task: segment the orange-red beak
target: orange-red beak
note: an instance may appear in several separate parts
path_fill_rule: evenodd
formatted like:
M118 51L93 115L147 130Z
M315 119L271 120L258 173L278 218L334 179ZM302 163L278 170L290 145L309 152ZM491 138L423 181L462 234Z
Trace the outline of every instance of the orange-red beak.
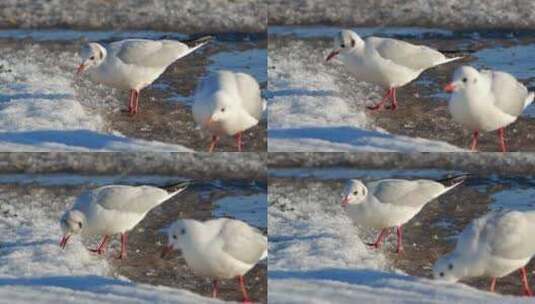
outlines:
M66 235L65 237L64 235L60 242L59 246L63 249L65 248L68 241L70 237L70 235Z
M334 50L336 51L332 51L327 57L326 60L327 62L333 58L340 53L339 52L338 50Z
M450 93L454 92L456 89L455 85L452 83L447 84L444 88L444 91Z
M350 198L349 200L349 196L345 196L343 200L342 201L342 207L346 207L348 205Z
M169 255L170 253L173 249L174 248L170 245L164 247L161 254L161 258L163 258Z
M83 64L84 63L80 64L77 70L76 75L79 76L83 73L85 69L85 65Z

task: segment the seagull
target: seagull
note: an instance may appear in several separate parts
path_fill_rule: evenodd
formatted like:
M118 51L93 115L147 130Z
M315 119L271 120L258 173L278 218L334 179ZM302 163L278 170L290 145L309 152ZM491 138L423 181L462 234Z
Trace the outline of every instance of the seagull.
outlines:
M368 245L379 249L383 240L389 233L389 227L396 227L397 233L397 248L396 253L403 253L402 240L402 225L406 223L410 220L429 202L459 185L466 179L467 175L461 175L436 181L423 179L417 180L391 179L385 179L365 184L359 180L351 180L347 183L343 193L343 197L342 206L345 210L347 214L356 224L371 228L382 229L376 241Z
M415 45L402 41L389 38L369 37L364 40L351 30L341 30L334 40L334 49L325 60L328 61L338 55L344 66L357 80L372 83L388 89L381 102L369 107L370 110L381 110L388 99L391 98L391 110L395 110L398 105L396 97L396 89L409 83L420 75L423 71L436 66L460 59L463 57L446 58L442 53L426 46Z
M456 70L453 76L453 81L444 87L445 91L451 93L449 109L454 120L473 131L471 150L476 151L480 131L490 132L498 129L501 151L506 153L505 132L505 127L515 121L525 108L532 103L535 95L533 92L528 92L527 88L508 73L499 71L485 70L478 71L474 68L469 66L462 66Z
M204 80L197 91L194 103L192 109L194 119L199 126L213 134L211 143L209 147L209 152L213 151L217 142L222 135L234 136L240 153L242 150L241 133L246 130L258 124L266 107L266 105L261 96L260 86L252 76L244 73L237 73L223 70L211 75Z
M64 249L70 237L74 234L80 234L87 236L99 234L104 236L97 248L90 251L100 255L105 253L106 246L112 234L121 233L121 249L119 259L126 258L127 232L137 225L149 211L174 196L184 191L188 186L190 182L183 182L170 187L175 191L169 192L163 189L151 186L108 185L85 192L79 196L71 209L65 212L60 221L63 237L59 246Z
M141 90L151 84L175 61L197 50L211 40L210 35L197 39L183 42L170 40L127 39L111 43L105 47L98 43L92 42L83 46L80 53L82 61L77 71L77 76L86 71L92 80L114 88L130 90L130 96L128 110L132 116L139 111L138 97ZM191 43L195 45L191 47L185 43Z
M535 230L535 211L498 210L489 213L475 220L463 230L459 236L455 250L437 260L433 267L433 275L435 279L453 282L466 278L481 277L491 277L490 291L495 292L496 278L501 278L519 269L524 295L534 296L529 286L525 267L535 254L535 243L532 238Z
M163 258L173 249L181 250L186 262L193 272L200 276L211 278L213 282L212 297L217 297L218 287L218 280L238 278L244 302L250 302L244 282L244 275L260 261L267 257L267 237L256 229L241 221L227 218L220 218L202 222L191 219L182 219L175 222L168 230L168 244L161 253Z

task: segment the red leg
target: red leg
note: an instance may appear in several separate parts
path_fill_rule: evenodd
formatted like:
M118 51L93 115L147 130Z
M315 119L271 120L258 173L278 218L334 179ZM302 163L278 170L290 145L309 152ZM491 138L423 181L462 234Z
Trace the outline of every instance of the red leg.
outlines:
M374 243L368 243L367 245L371 246L377 249L380 248L382 242L385 237L388 236L389 232L390 232L388 228L382 229L377 239Z
M134 90L132 89L131 88L130 93L128 108L128 112L131 114L133 110L134 104Z
M384 96L382 100L377 104L373 106L368 106L368 109L374 111L382 109L384 104L392 94L393 90L393 88L389 88L387 92Z
M239 278L240 286L243 297L243 303L251 303L246 289L244 281L244 277L240 275Z
M399 254L404 252L404 250L402 244L402 227L401 225L397 227L397 246L396 253L398 253Z
M471 150L471 151L475 152L477 148L479 132L477 129L476 132L475 130L472 137Z
M241 133L242 132L238 133L234 136L235 138L238 149L238 152L242 152L242 144L241 137Z
M212 140L209 146L208 152L213 152L217 143L219 139L219 137L214 135L212 136Z
M520 272L523 289L523 294L526 296L533 296L533 292L531 290L529 286L527 275L527 272L525 267L521 267L523 268L520 268Z
M140 92L136 90L135 93L135 103L134 114L138 113L139 111L139 96Z
M491 281L490 288L488 289L492 292L495 292L496 282L496 278L492 278Z
M398 105L397 99L396 96L396 88L392 88L391 101L391 110L394 111L397 109Z
M213 289L212 290L212 298L216 298L217 297L218 289L218 282L217 280L213 280L212 285Z
M116 258L121 259L126 258L127 256L126 244L127 242L127 233L125 232L123 233L121 233L121 246L120 255Z
M108 235L104 235L96 249L91 249L90 251L99 254L97 255L101 255L105 253L108 241L109 241L109 237Z
M505 130L504 128L500 128L499 131L499 136L500 142L501 152L507 152L505 140Z

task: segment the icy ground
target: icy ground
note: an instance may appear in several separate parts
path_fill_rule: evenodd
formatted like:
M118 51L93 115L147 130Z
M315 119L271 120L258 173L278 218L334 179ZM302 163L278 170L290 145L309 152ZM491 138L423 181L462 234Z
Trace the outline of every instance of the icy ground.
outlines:
M327 185L325 181L340 181L352 177L365 177L370 180L394 176L417 177L417 171L356 170L327 169L309 169L273 170L270 177L268 218L270 239L268 272L269 286L268 295L270 303L460 303L530 303L532 299L494 294L470 287L461 283L453 284L442 283L423 278L408 275L393 266L391 260L380 251L370 251L359 236L374 238L371 232L359 230L344 213L340 205L340 189ZM519 197L528 195L529 189L516 189L515 191L499 192L495 197L494 208L506 205L510 208L525 208L525 202L519 202ZM440 170L422 170L418 176L426 178L440 178L447 172ZM517 200L507 204L515 196ZM302 187L295 187L299 182Z
M66 207L71 206L75 199L75 195L67 195L68 199L64 200L40 187L20 197L12 183L27 185L29 181L35 184L49 186L57 186L68 180L67 193L72 186L85 186L90 183L94 186L110 183L133 183L167 184L177 179L158 176L123 177L117 176L84 178L80 176L73 176L69 182L68 175L54 176L29 176L24 180L17 176L10 177L4 174L2 184L9 181L10 185L1 184L0 190L0 303L167 303L222 303L220 301L198 295L185 290L136 283L115 274L113 269L106 259L89 254L79 238L73 238L64 251L59 248L58 243L61 233L58 220ZM261 198L250 196L258 200ZM233 210L240 211L238 207Z

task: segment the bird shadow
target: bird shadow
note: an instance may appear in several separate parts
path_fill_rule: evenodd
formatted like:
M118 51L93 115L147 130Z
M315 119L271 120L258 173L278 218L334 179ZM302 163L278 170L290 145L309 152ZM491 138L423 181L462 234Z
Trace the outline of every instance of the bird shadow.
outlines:
M22 99L38 99L55 100L59 100L67 98L72 98L73 96L69 94L55 94L33 93L35 94L29 93L20 93L16 94L0 94L0 102L7 102Z
M54 276L30 278L0 278L0 286L24 286L47 287L57 287L81 291L94 291L102 288L106 288L114 286L131 286L132 284L125 281L93 275L85 275L83 276Z
M268 129L269 137L281 139L296 139L303 138L316 139L341 143L347 143L354 142L360 138L367 137L366 141L373 141L373 139L393 139L393 135L351 127L339 126L341 127L308 127L298 128L276 129Z
M316 90L296 89L283 89L281 90L271 91L266 95L270 98L274 97L295 96L304 96L317 97L332 96L336 95L336 92L331 90Z

